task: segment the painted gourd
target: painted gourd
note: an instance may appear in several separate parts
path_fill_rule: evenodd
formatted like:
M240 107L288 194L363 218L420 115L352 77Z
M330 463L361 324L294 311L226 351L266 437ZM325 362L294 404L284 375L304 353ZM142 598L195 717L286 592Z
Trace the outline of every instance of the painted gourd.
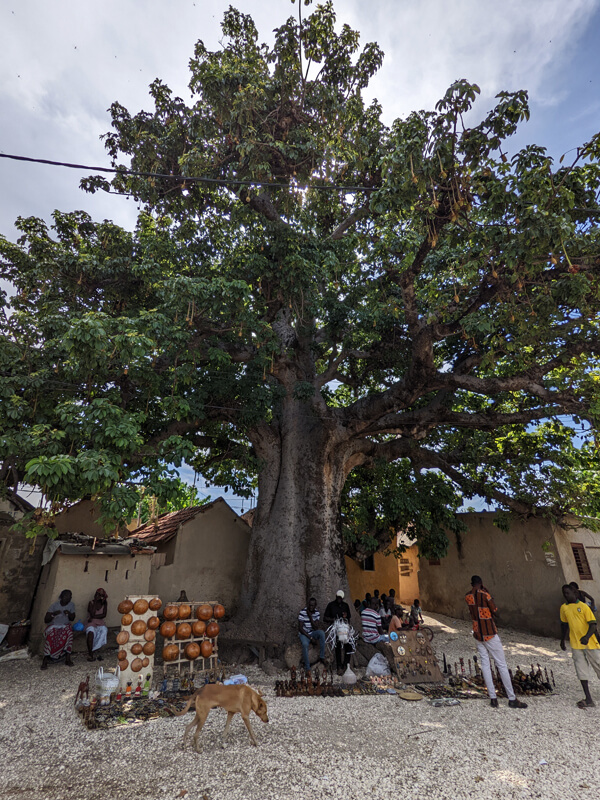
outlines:
M149 665L150 661L148 657L144 657L142 660L142 667L145 668Z
M213 608L213 615L215 619L221 619L225 614L225 610L224 606L220 604L216 604Z
M192 631L191 625L185 622L178 625L177 628L176 637L181 640L185 639L190 638Z
M208 624L206 630L206 635L210 638L215 638L219 633L220 629L218 623L213 621Z
M193 660L197 658L200 654L201 649L197 642L190 642L185 648L185 655L188 660Z
M162 601L157 597L156 597L149 601L149 608L153 611L157 611L161 608L162 604Z
M131 670L134 672L138 672L142 669L143 663L142 659L138 657L137 657L132 661L131 666Z
M146 642L143 647L143 653L148 656L154 654L156 646L154 642Z
M142 651L143 647L142 647L141 643L137 642L138 643L133 644L131 648L131 653L134 655L139 655Z
M145 614L149 607L148 601L144 599L139 599L133 604L133 609L134 613L140 615Z
M212 618L212 607L208 604L202 604L197 608L196 613L197 619L206 621Z
M127 613L122 616L121 621L122 626L128 626L132 623L133 619L133 618L132 614L128 613Z
M147 621L147 625L149 629L154 630L158 628L160 624L159 618L156 616L151 616Z
M117 635L116 640L119 645L123 645L127 643L129 639L129 632L125 631L120 631Z
M195 637L199 637L204 635L206 630L206 623L201 620L196 620L192 625L192 632Z
M147 628L146 623L142 620L136 620L131 626L131 630L132 634L136 636L140 636L144 634Z
M179 607L178 615L179 619L188 619L192 613L190 604L182 603Z
M167 605L165 608L163 613L166 620L173 620L177 618L179 614L179 610L177 606L173 605Z
M118 666L120 670L121 671L122 671L126 670L129 664L129 663L127 659L120 659L118 662Z
M202 656L205 658L209 658L213 651L213 647L212 643L208 640L204 640L201 644L200 648Z
M133 602L128 599L124 599L118 606L118 613L122 614L130 613L133 608Z
M166 662L170 662L176 660L178 656L179 652L179 647L175 644L169 644L164 647L162 652L163 660Z
M166 639L171 638L175 635L176 629L176 624L172 621L166 621L161 624L160 631L161 635Z
M155 631L151 630L147 630L144 634L144 638L147 642L154 641L156 635Z
M118 652L117 656L119 661L125 660L127 656L127 651L124 649L120 649Z

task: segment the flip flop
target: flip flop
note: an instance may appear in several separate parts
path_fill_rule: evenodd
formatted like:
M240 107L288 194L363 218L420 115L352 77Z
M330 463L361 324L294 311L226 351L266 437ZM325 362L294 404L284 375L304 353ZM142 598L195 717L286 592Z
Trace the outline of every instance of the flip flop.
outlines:
M576 707L581 709L585 709L594 708L595 704L589 705L586 700L581 700L576 703Z

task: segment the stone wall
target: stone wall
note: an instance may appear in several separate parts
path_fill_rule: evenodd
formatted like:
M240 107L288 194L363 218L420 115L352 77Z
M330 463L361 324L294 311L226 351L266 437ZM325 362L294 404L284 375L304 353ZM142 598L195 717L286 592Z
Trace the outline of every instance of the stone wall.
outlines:
M46 541L46 536L39 536L35 539L28 539L23 534L15 532L10 524L5 520L0 520L0 623L9 624L28 617L29 615L41 567L42 554Z

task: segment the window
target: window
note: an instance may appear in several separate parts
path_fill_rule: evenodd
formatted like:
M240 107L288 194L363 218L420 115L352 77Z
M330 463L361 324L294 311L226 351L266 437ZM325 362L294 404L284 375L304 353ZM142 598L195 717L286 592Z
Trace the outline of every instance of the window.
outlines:
M365 571L375 571L374 560L374 554L370 554L362 563L362 569Z
M593 578L585 550L583 544L577 543L572 543L571 545L580 580L593 580Z

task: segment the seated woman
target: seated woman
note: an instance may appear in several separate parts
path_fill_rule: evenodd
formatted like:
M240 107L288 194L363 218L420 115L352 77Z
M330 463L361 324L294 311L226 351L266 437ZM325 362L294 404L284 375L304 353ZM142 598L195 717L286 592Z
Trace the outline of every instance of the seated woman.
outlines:
M75 607L72 601L72 591L64 590L60 593L59 600L50 606L44 618L47 627L44 632L44 650L41 670L47 669L49 661L58 661L65 654L65 665L74 666L71 656L73 637L71 623L75 618Z
M88 661L94 661L96 657L94 653L107 643L107 628L105 623L105 619L107 614L107 592L100 587L96 592L93 599L88 605L88 619L86 623L86 640L88 652ZM102 660L102 655L97 655L97 660Z

